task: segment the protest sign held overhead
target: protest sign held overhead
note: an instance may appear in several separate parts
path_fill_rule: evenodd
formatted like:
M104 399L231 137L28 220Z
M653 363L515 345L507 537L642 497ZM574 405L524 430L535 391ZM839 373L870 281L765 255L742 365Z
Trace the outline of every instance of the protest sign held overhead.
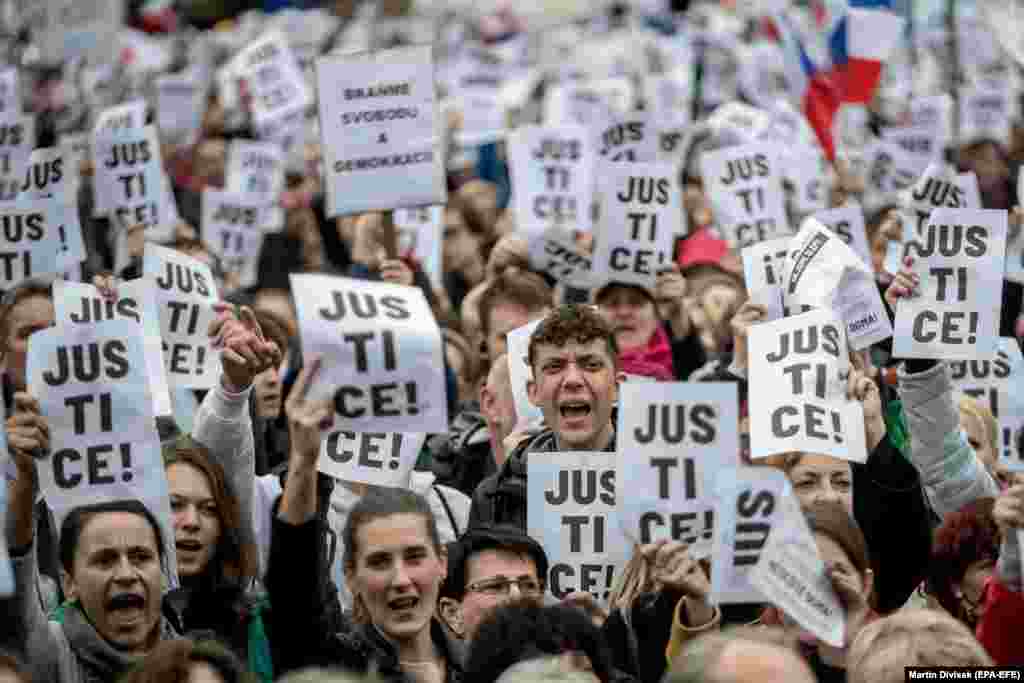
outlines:
M1005 278L1024 285L1024 225L1011 218L1008 227L1008 232L1005 265ZM1017 184L1018 197L1024 196L1020 194L1024 189L1024 174L1019 174Z
M312 104L312 96L288 43L281 32L273 31L248 44L234 59L235 72L239 78L244 79L251 95L250 106L255 125L263 127L302 112Z
M154 283L146 278L120 283L117 288L117 300L105 299L93 285L56 280L53 286L53 300L57 327L69 324L92 324L108 320L129 320L142 327L145 353L146 370L153 399L153 415L169 415L173 413L164 363L158 311Z
M73 239L65 225L56 224L54 219L60 217L54 208L52 199L0 202L0 289L7 289L27 278L60 273L71 264L82 260L84 253L80 231ZM76 246L76 253L70 249Z
M1009 144L1013 117L1013 87L995 89L979 84L961 88L958 93L959 113L959 143L965 145L984 140L994 140L1003 145Z
M206 112L208 92L207 84L199 79L197 74L166 75L159 77L154 82L156 90L155 122L163 139L184 146L191 146L196 142L202 126L203 118Z
M509 137L509 155L514 193L517 230L530 235L537 235L553 229L590 231L592 226L591 209L594 198L594 154L591 139L587 130L578 126L563 126L555 128L528 126L515 130Z
M600 233L597 238L592 261L595 281L613 281L653 288L659 272L671 267L675 237L683 232L683 213L681 195L676 179L676 169L668 164L631 164L608 165L602 172L598 185L602 203Z
M116 33L122 27L125 7L119 0L53 0L39 5L42 13L39 19L40 24L36 38L41 58L48 63L57 63L73 58L91 56L101 60L113 57L113 46L117 44Z
M425 438L424 433L395 433L338 431L328 435L321 442L318 470L338 480L381 486L403 488L408 488L411 473L415 465Z
M755 243L742 249L742 255L745 283L748 291L752 293L771 286L781 287L785 281L785 270L787 265L790 236Z
M757 564L772 528L783 512L782 499L794 496L786 473L774 468L734 467L720 470L714 478L713 505L715 524L712 543L711 568L711 599L718 604L764 603L764 596L749 582L749 574Z
M584 127L592 132L604 130L632 110L634 96L632 86L628 79L603 79L603 80L577 84L557 85L552 87L546 98L544 120L546 125L553 126L571 125Z
M143 502L161 523L172 573L175 567L168 488L152 407L152 400L147 375L142 327L130 320L111 320L88 325L70 325L42 330L31 335L26 362L29 392L37 399L50 427L50 456L37 464L40 488L59 525L74 507L105 501L134 498Z
M593 452L536 453L530 454L527 464L527 533L541 544L550 562L547 586L550 595L559 600L576 591L590 593L598 603L606 605L617 575L628 559L632 548L621 530L616 509L615 453Z
M217 316L212 307L218 298L215 282L209 266L180 252L153 244L146 244L143 262L144 276L155 284L165 366L169 383L175 388L209 388L217 382L220 374L219 362L220 354L213 346L208 334L209 326Z
M537 427L543 424L543 415L541 409L529 400L527 385L533 378L532 369L528 363L529 339L541 321L537 319L511 331L506 336L507 360L509 367L509 374L517 418L516 430L521 430L533 427Z
M442 249L443 245L444 206L430 206L402 209L396 209L393 213L394 226L399 232L399 245L401 253L411 253L420 264L430 281L432 286L439 289L443 287Z
M1024 361L1018 341L1011 337L1000 337L998 352L990 359L958 360L949 362L950 376L956 390L975 399L990 411L998 424L996 443L997 455L1008 468L1015 470L1024 470L1024 453L1018 452L1016 435L1024 425L1024 395L1020 389L1024 375ZM991 429L981 422L982 431L987 432Z
M13 113L0 117L0 200L7 201L15 199L20 191L24 178L25 170L29 163L32 152L36 144L36 118L30 115L19 115Z
M791 200L793 211L800 217L825 209L829 206L830 192L829 170L820 152L811 148L787 151L783 156L785 164L784 177L794 186Z
M912 269L920 278L919 296L899 299L896 309L894 355L903 358L984 359L993 357L997 350L1007 228L1007 215L1005 211L973 209L952 209L941 208L933 211L924 233L911 245L910 254L914 259Z
M701 175L714 212L716 223L732 246L742 248L758 242L790 234L785 208L777 148L773 144L760 142L706 152L700 158Z
M317 62L320 126L324 155L328 217L374 210L446 203L445 164L439 147L443 136L437 106L431 46L414 46L385 51L319 58Z
M825 454L862 463L867 457L865 440L863 408L859 402L847 400L847 384L850 368L844 325L830 310L821 309L771 322L751 326L749 333L749 359L751 457L755 459L791 451Z
M649 116L639 115L630 115L617 120L599 132L596 143L598 158L603 162L637 162L641 163L656 162L660 155L660 140L658 131ZM602 163L602 174L606 164Z
M578 248L571 236L557 230L551 230L544 234L535 236L530 239L528 249L528 257L531 268L551 276L557 281L572 287L584 289L590 287L592 280L591 255Z
M241 272L259 258L264 236L262 230L266 203L259 197L246 193L233 193L207 187L202 190L202 230L203 240L211 252L219 256L225 270L229 272Z
M155 240L167 240L173 233L174 225L178 220L175 202L163 169L157 132L153 125L140 128L130 128L102 132L96 136L94 151L96 204L105 208L113 225L121 230L141 224L145 227L147 238Z
M902 192L913 186L917 179L925 170L931 160L928 156L913 154L892 141L875 141L865 154L866 161L864 203L865 211L870 212L876 211L886 205L898 202Z
M732 383L660 383L625 383L620 388L620 402L617 432L616 481L629 495L620 498L617 510L624 533L636 543L645 544L664 538L683 541L701 556L709 554L713 526L713 484L717 471L739 466L738 420L739 416L737 387Z
M870 246L867 239L863 210L857 205L848 205L836 208L818 211L813 214L814 218L834 233L848 246L852 249L865 265L870 266L872 263Z
M769 602L782 610L802 627L827 644L839 648L844 647L846 632L846 612L834 590L810 529L795 496L789 495L779 499L780 510L756 565L747 576L749 583Z
M838 236L812 217L804 221L799 233L790 240L784 294L787 311L799 311L815 308L833 309L844 322L851 348L859 350L892 336L892 326L872 271Z
M266 205L262 218L261 229L267 232L276 232L284 229L284 210L276 204L285 186L285 159L282 147L274 143L234 140L229 144L226 172L226 190L233 193L249 194Z
M292 274L291 279L298 317L304 358L320 355L324 358L322 369L309 393L313 399L333 399L335 411L333 428L361 432L372 431L437 433L446 431L448 423L445 379L440 331L421 289L388 283L319 275Z

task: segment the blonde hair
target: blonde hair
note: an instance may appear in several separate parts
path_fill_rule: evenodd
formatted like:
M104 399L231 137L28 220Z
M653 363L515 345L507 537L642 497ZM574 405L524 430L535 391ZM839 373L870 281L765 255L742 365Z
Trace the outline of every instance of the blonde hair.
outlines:
M972 397L963 394L959 399L958 404L959 411L977 418L982 424L985 430L987 438L994 452L999 453L999 427L998 422L989 408L982 402Z
M497 683L593 683L595 676L589 673L569 669L564 661L558 656L547 656L528 660L520 662L509 668L499 677Z
M991 666L994 662L966 626L942 611L925 609L905 609L874 622L862 629L849 650L846 660L849 683L895 683L904 681L904 666Z

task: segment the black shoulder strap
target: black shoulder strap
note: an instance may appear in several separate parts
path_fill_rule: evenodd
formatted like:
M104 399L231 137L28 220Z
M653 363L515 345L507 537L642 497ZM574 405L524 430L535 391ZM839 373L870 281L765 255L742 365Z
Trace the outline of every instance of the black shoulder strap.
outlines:
M446 498L438 485L434 484L432 488L436 493L441 502L456 537L457 538L462 535L462 530L459 528L452 510Z

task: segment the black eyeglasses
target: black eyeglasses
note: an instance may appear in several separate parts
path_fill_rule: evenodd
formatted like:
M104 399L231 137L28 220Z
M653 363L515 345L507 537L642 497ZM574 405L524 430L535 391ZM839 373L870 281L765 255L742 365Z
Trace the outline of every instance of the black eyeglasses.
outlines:
M493 597L503 597L509 595L513 585L517 587L519 593L525 597L539 597L544 593L545 587L544 583L532 577L525 577L517 579L504 577L498 577L483 580L467 585L466 593L479 593Z

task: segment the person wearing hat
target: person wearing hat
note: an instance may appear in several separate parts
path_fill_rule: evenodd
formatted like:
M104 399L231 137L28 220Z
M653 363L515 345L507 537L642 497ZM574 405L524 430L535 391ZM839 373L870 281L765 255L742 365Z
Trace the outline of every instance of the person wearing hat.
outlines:
M527 600L542 604L549 561L540 544L517 528L509 526L472 528L456 541L448 545L448 572L439 597L439 612L443 621L456 636L467 641L472 639L480 623L498 607L512 600Z

